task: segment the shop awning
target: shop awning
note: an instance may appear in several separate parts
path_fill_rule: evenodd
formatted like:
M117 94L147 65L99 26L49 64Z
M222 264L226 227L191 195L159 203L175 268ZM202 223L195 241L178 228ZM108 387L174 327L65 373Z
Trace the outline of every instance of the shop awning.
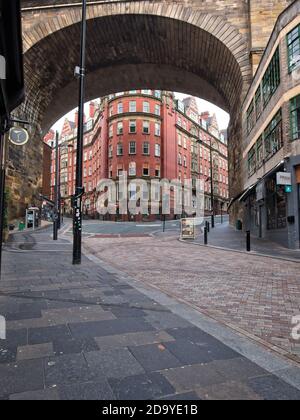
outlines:
M0 52L2 69L5 62L5 79L0 80L1 85L0 94L0 117L6 116L22 103L24 96L24 78L23 67L22 44L21 17L20 4L20 0L0 0Z
M228 211L231 207L236 201L243 202L255 191L257 186L264 180L279 171L279 169L284 168L284 161L282 161L279 163L271 170L261 178L254 184L244 190L234 198L230 201L228 209Z

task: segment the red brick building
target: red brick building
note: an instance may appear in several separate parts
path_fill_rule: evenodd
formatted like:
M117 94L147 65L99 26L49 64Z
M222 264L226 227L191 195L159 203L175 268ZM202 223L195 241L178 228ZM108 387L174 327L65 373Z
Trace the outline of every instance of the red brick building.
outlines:
M205 212L210 215L211 209L211 155L213 161L214 208L216 213L221 212L221 207L226 211L229 197L228 188L228 160L226 136L219 131L216 118L207 112L200 114L195 98L187 98L183 102L175 100L174 93L148 90L133 90L128 92L122 92L102 99L100 103L92 101L89 105L89 115L85 118L84 157L83 170L85 191L84 204L84 212L87 216L96 217L97 186L100 180L108 178L117 181L123 172L127 172L129 180L139 178L149 182L154 179L180 180L183 184L185 179L191 179L195 189L197 179L202 179L205 190ZM66 213L71 211L71 197L75 189L76 149L77 121L77 112L73 122L66 118L60 136L60 171L61 193ZM51 186L55 185L55 154L53 150L51 173ZM50 132L44 140L49 144L53 143L54 135Z

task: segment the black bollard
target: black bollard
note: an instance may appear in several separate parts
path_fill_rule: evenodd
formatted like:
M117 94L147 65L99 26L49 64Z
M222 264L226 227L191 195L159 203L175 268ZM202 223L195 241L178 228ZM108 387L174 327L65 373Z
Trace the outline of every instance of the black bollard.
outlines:
M247 247L247 252L251 252L251 232L249 231L248 230L246 235Z
M204 245L208 245L208 231L206 226L204 229Z
M207 220L206 225L207 231L209 234L210 230L210 224Z

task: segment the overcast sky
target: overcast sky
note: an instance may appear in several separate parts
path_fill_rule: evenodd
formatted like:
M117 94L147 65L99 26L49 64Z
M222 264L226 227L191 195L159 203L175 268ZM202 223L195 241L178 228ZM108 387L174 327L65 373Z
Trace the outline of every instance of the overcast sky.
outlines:
M215 113L217 117L218 122L220 129L227 129L229 122L229 116L226 112L214 105L208 102L203 100L204 99L197 98L198 108L199 106L199 112L210 111L210 113ZM54 130L58 130L60 132L62 128L64 120L67 116L70 120L74 121L74 117L75 109L69 113L61 118L53 127ZM181 100L190 95L175 93L176 98ZM88 116L88 107L88 102L85 106L85 111Z

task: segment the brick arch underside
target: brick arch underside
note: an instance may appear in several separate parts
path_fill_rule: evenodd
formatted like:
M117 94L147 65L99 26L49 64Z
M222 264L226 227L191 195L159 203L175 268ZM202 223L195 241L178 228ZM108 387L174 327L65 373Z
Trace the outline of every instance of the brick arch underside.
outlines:
M125 14L88 19L86 100L133 88L153 88L183 92L204 98L232 113L237 110L250 73L244 39L238 36L236 31L228 32L227 39L229 47L214 35L207 31L192 24L172 18L140 14ZM35 43L24 54L25 75L27 96L23 109L30 120L39 121L44 132L60 117L77 105L78 99L78 85L73 75L75 66L79 64L79 49L80 27L78 22L54 32Z

